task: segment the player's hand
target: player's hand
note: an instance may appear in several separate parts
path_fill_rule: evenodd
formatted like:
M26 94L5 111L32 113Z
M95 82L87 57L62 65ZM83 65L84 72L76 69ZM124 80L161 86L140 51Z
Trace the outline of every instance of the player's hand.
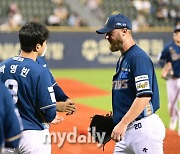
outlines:
M164 66L162 70L161 77L166 80L170 79L170 77L171 79L173 75L172 64L169 62L167 62Z
M64 119L65 118L61 117L57 114L55 118L51 123L52 124L57 124L63 121Z
M77 109L74 102L70 99L68 98L66 101L66 103L69 105L66 106L66 110L68 111L64 111L68 113L65 115L70 115L75 113Z
M76 112L76 108L75 104L72 100L68 98L65 102L57 102L56 108L57 106L57 111L62 112L67 112L66 116L67 115L70 115Z
M111 134L111 138L116 142L118 142L122 140L122 138L124 135L126 131L128 125L121 122L119 122L114 128Z

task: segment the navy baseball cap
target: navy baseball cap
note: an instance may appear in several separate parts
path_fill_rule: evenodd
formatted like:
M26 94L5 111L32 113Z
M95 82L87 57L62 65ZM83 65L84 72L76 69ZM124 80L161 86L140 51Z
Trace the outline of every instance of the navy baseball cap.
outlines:
M112 15L107 18L105 25L106 26L100 29L95 31L99 34L104 34L109 32L115 29L117 29L126 28L131 30L132 29L132 25L130 20L125 16L121 14L114 14L116 15Z
M174 27L174 32L180 31L180 24L179 24Z

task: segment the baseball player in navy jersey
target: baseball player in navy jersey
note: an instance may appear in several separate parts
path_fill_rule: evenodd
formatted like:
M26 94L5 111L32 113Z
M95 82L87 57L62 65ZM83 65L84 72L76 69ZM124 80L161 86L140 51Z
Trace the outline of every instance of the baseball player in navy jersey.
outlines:
M14 102L13 104L12 98L4 84L5 83L0 82L0 87L1 91L0 96L0 153L4 153L6 148L8 148L8 150L14 151L14 149L18 148L19 143L21 135L22 129L22 124L21 119L19 115L18 111L15 107ZM2 147L3 149L1 152ZM5 148L3 148L4 146Z
M132 37L132 28L131 21L125 16L120 14L112 15L108 18L104 27L96 31L99 34L106 34L105 38L109 41L111 51L115 52L120 50L121 56L117 64L116 69L116 74L113 76L112 93L113 120L115 125L111 135L112 139L116 141L115 149L114 150L114 154L135 154L142 154L146 153L151 154L163 154L163 140L165 136L165 129L164 125L161 120L155 112L159 109L159 98L158 87L155 73L152 61L148 56L135 42Z
M162 72L162 77L164 77L168 76L169 71L171 73L167 79L167 85L168 103L168 109L170 116L170 121L169 126L170 130L175 130L177 126L178 120L179 119L180 120L180 114L178 109L178 105L180 100L180 24L177 24L175 27L173 34L173 40L167 43L164 48L162 52L161 51L160 62L161 66L165 65ZM180 124L179 122L178 134L180 135ZM172 72L171 70L172 68Z
M52 85L47 69L40 65L36 62L36 58L42 54L46 47L46 40L48 39L49 33L46 27L38 23L31 22L26 24L19 30L19 37L21 48L21 52L19 56L13 57L7 60L3 61L0 65L0 78L5 84L8 88L19 111L21 118L22 118L23 128L22 138L21 138L19 147L20 153L45 154L51 154L51 144L47 143L47 139L50 140L48 124L54 120L56 116L56 101Z
M74 113L75 113L76 110L75 103L68 97L57 83L48 67L44 56L45 54L45 50L44 53L40 56L38 57L36 61L39 62L37 63L41 65L46 68L47 68L48 71L50 76L54 91L56 100L57 102L56 106L57 110L57 111L62 112L66 112L66 115L70 115Z

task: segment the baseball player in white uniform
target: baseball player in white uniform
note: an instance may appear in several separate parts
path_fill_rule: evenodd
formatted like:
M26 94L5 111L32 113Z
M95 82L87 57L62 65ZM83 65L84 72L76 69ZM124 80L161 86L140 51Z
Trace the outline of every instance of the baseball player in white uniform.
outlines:
M170 116L170 121L169 126L170 130L175 130L177 126L178 120L180 120L179 101L180 103L180 24L177 24L175 27L173 34L173 40L167 43L164 48L161 54L160 58L160 62L161 66L165 65L164 66L162 73L162 77L166 79L167 81L167 85L168 103L168 109ZM180 136L180 121L179 124L178 129L178 133Z
M115 149L114 150L114 154L146 154L144 153L153 154L163 154L163 142L165 135L165 129L164 125L159 117L155 112L160 108L158 86L153 64L151 60L148 56L135 42L132 37L132 25L130 20L125 16L121 14L114 14L108 18L104 27L96 31L97 33L106 35L105 38L110 42L110 48L112 52L120 51L122 55L117 63L116 68L116 72L113 77L112 84L112 99L113 115L113 119L115 126L113 130L111 135L112 139L116 141Z
M3 69L0 73L0 79L4 82L6 86L9 90L18 109L22 119L23 127L22 138L21 138L19 147L20 153L27 154L51 154L51 147L50 140L49 127L48 123L52 122L56 116L56 101L54 92L50 78L47 69L40 65L36 62L36 58L41 55L46 47L46 41L49 35L49 33L46 27L38 23L30 22L21 27L19 34L19 38L21 47L21 51L20 55L8 59L2 62L0 66Z

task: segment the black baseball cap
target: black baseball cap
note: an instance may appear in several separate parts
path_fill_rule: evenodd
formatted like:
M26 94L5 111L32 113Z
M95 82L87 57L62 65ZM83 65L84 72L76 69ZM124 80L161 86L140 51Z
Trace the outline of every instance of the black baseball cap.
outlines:
M99 34L104 34L109 32L115 29L117 29L126 28L131 30L132 29L132 25L130 20L125 16L121 14L114 14L116 15L112 15L107 18L106 22L104 27L98 30L95 31Z
M180 24L177 24L174 28L174 32L180 31Z

